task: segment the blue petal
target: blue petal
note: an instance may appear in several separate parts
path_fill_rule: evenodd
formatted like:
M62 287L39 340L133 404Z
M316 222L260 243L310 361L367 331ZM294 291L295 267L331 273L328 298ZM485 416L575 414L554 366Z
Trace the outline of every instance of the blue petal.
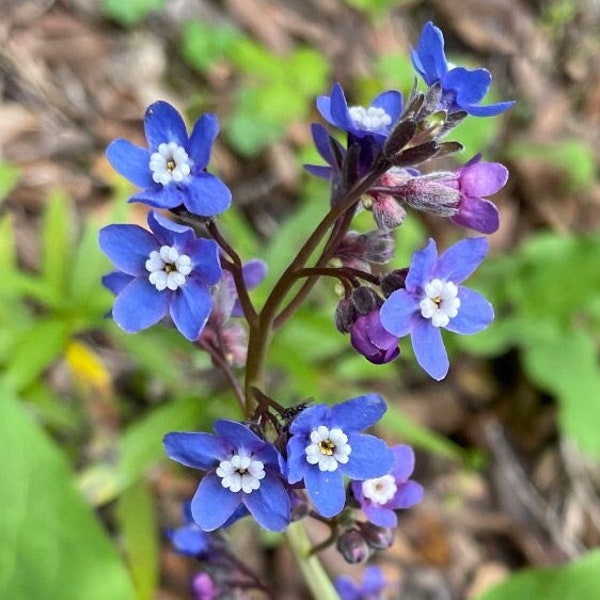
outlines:
M139 147L124 139L117 139L110 144L106 150L106 156L110 163L116 171L137 186L143 188L150 187L154 185L149 165L151 153L147 149Z
M176 246L181 251L184 247L194 243L197 238L192 228L174 222L159 213L155 211L150 211L147 216L148 224L162 245Z
M231 449L226 441L214 435L203 432L173 432L165 435L163 442L167 456L172 459L188 467L194 468L205 471L210 469L229 455Z
M128 275L119 271L115 271L106 275L102 277L102 284L107 288L114 294L116 295L134 279L134 276Z
M206 286L198 284L191 279L187 279L189 280L173 294L170 306L170 314L176 327L184 337L190 341L196 341L199 337L209 317L212 307L212 298L210 292Z
M334 124L331 114L331 100L329 96L322 95L317 97L316 102L317 109L320 113L323 118L329 123Z
M484 106L474 105L465 105L460 107L473 116L482 117L495 116L511 108L515 103L515 101L506 101Z
M304 479L308 495L318 512L323 516L328 518L333 517L341 512L345 504L346 496L343 477L339 469L332 472L321 472L317 466L313 466L306 471Z
M260 487L249 494L244 494L243 501L247 508L258 523L263 527L272 531L282 531L286 529L290 521L290 503L289 496L282 482L276 477L268 475L260 481Z
M164 143L174 142L181 146L186 147L188 140L187 132L185 124L180 114L173 106L166 102L162 101L157 101L148 107L145 114L144 123L145 133L149 149L154 152L158 148L159 144Z
M352 579L348 576L343 575L336 578L334 582L334 586L339 595L342 600L361 600L362 596L356 585Z
M402 482L407 480L414 471L415 457L413 449L409 446L400 444L390 448L394 456L394 465L391 472L397 482Z
M244 264L242 268L242 274L244 282L248 289L252 289L261 283L265 279L267 272L267 266L264 261L257 259L253 259Z
M316 165L305 164L303 166L306 171L315 176L327 180L331 179L332 171L331 167Z
M121 291L116 298L113 306L112 315L116 323L125 331L129 333L134 333L147 328L157 323L166 316L168 309L170 294L158 291L146 278L136 278Z
M494 312L492 304L485 299L481 294L468 288L460 286L458 296L461 303L456 317L452 318L445 328L450 331L465 335L474 334L486 328L494 320Z
M305 434L310 432L314 428L323 423L323 421L329 411L329 407L324 404L317 404L306 407L298 416L296 416L290 427L290 432L293 434Z
M222 277L222 271L219 258L219 248L215 241L203 238L198 240L196 248L190 257L192 261L193 267L192 275L194 280L204 285L209 286L216 285Z
M265 442L255 434L246 426L238 422L229 420L219 419L214 422L214 430L219 436L228 440L235 449L239 450L243 449L252 450Z
M154 208L169 209L177 207L183 204L185 199L185 190L178 184L171 183L165 186L157 184L149 188L143 190L133 195L129 198L128 202L140 202L145 204Z
M99 244L101 249L112 261L119 270L129 275L136 276L147 273L145 263L152 251L158 250L159 246L158 242L150 232L136 225L122 224L124 225L109 225L101 229L99 233Z
M213 144L219 132L219 124L216 115L207 113L201 116L196 122L193 128L188 145L189 155L193 162L194 171L205 169L209 162Z
M369 503L362 506L361 508L367 518L368 521L378 526L383 527L395 528L398 524L397 517L393 510L389 507L371 503Z
M390 473L393 465L394 459L393 455L390 449L384 441L374 436L367 434L351 434L348 435L348 443L351 447L351 452L349 456L349 460L346 464L339 467L343 474L353 479L364 480L379 477Z
M450 219L454 224L472 229L480 233L489 234L493 233L498 230L500 222L498 209L493 202L483 198L463 196L459 204L459 210L457 214L453 215Z
M433 25L432 22L427 22L422 31L417 47L416 52L412 51L413 64L428 85L432 85L436 81L443 79L446 74L448 69L444 49L444 39L441 30Z
M326 162L331 165L335 164L336 162L331 146L331 139L325 127L320 124L314 123L311 126L311 130L316 149Z
M451 281L456 284L460 283L470 276L484 259L488 253L489 244L486 238L482 237L476 237L474 238L466 238L461 240L450 247L441 254L434 270L434 275L443 279Z
M287 445L287 479L289 483L293 484L298 482L303 479L305 472L309 468L306 459L305 449L308 442L307 437L295 435L290 438Z
M461 67L456 67L448 72L443 82L444 88L455 91L457 104L461 107L479 103L487 93L491 85L492 79L491 74L485 69L468 70Z
M380 419L388 408L380 395L372 393L350 399L339 404L335 405L331 408L329 422L331 427L339 427L347 434L353 431L360 431L369 428Z
M428 245L423 249L415 252L412 257L406 281L406 288L408 291L419 290L431 279L431 274L435 265L437 257L437 249L435 241L430 238Z
M203 477L195 494L191 502L191 509L194 520L204 531L214 531L225 523L233 514L242 501L241 496L242 492L233 493L226 488L222 486L220 478L214 473L209 473Z
M354 129L353 123L349 115L347 102L342 88L340 84L336 83L332 89L330 109L331 113L332 121L336 126L345 131L349 131Z
M384 303L380 310L380 318L382 326L391 334L397 337L402 337L408 334L412 328L413 318L419 307L419 301L405 290L401 289L392 293Z
M191 556L196 556L207 551L211 547L212 543L210 535L203 531L196 525L189 525L180 528L171 533L170 538L173 545L178 552Z
M449 367L449 363L446 351L443 342L440 328L434 326L426 319L421 318L415 320L414 328L411 334L411 340L416 359L419 364L430 376L439 381L445 377Z
M424 489L420 484L411 480L399 485L393 499L388 504L389 507L395 510L404 509L414 506L422 501L424 494Z
M392 118L391 126L393 126L402 112L403 101L403 97L401 93L395 90L391 90L379 94L372 102L371 106L377 108L381 108Z
M370 566L365 569L362 588L364 593L369 593L373 594L380 593L386 585L385 577L381 569L376 566Z
M205 172L195 176L186 182L185 189L186 193L183 201L187 209L192 213L199 216L210 217L214 216L223 212L230 206L232 197L231 192L227 186L217 177L209 173Z

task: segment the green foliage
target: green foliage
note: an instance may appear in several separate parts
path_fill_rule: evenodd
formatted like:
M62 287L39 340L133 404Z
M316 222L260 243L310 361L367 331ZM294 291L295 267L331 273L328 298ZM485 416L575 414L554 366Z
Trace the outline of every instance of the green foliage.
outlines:
M209 26L193 20L184 29L181 46L182 55L192 66L201 72L208 72L216 62L225 61L233 66L241 75L240 84L235 95L234 105L225 130L230 143L241 153L248 156L256 154L267 145L281 138L290 123L305 118L308 113L313 97L325 87L328 76L329 68L323 57L315 50L308 48L296 48L285 56L274 55L261 45L228 26Z
M16 167L4 162L0 162L0 204L3 202L13 188L17 183L20 177L20 172Z
M510 255L493 259L484 264L474 287L481 289L494 305L499 318L488 330L472 337L463 337L457 341L461 347L490 356L497 356L512 347L519 347L524 368L531 380L544 390L556 396L560 406L560 422L565 432L580 444L583 450L600 457L600 442L594 424L600 422L600 374L597 367L598 357L600 290L600 270L596 267L600 248L600 236L588 237L562 237L556 234L544 233L531 238L517 251Z
M586 600L600 597L600 551L596 550L565 566L540 569L529 569L512 576L478 598L478 600L530 600L534 599L553 600Z
M166 0L102 0L102 11L109 17L121 24L127 26L135 25L146 18L152 12L160 10L165 6Z
M346 4L354 8L361 10L371 17L382 17L396 6L399 6L406 3L406 0L345 0Z
M54 597L63 600L134 600L134 593L128 575L108 537L76 489L73 476L59 448L51 442L27 414L25 409L10 392L4 385L0 392L0 436L5 450L0 454L0 497L2 501L2 518L0 524L0 598L43 600Z

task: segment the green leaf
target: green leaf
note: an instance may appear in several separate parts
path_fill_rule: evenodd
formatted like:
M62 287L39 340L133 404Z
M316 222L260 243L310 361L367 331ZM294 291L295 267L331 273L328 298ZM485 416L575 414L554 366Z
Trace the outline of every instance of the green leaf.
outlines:
M69 210L66 197L62 193L56 192L49 196L45 209L42 236L42 275L49 286L59 296L64 295L67 272L70 268L70 261L72 253L72 233L73 218Z
M229 58L237 41L243 36L237 29L226 25L218 26L201 23L197 21L192 21L185 24L181 44L181 53L186 61L200 72L207 72L217 61Z
M120 497L117 506L117 517L126 555L137 594L137 600L151 600L155 597L158 580L159 550L159 532L156 520L156 513L154 500L152 492L149 488L147 482L141 480L128 488Z
M532 569L523 571L512 576L478 598L478 600L589 600L600 597L600 550L589 553L584 557L565 566L540 569Z
M562 429L579 444L583 450L600 458L600 438L597 425L600 421L600 374L598 370L598 353L593 339L589 333L573 329L561 330L548 325L544 328L540 327L536 338L530 340L523 355L524 365L531 379L541 388L555 394L559 400L561 411L559 416Z
M0 525L0 597L13 600L47 600L51 598L68 600L134 600L134 593L126 571L107 535L76 489L71 471L62 453L30 419L25 409L4 386L0 392L0 436L4 449L0 456L0 496L2 507Z
M5 381L17 390L22 390L34 381L63 351L71 333L71 329L68 324L63 321L48 318L48 319L39 320L28 329L22 333L12 352L6 368Z
M102 5L103 12L111 18L124 25L132 25L138 23L148 16L151 12L161 10L165 4L165 0L103 0Z

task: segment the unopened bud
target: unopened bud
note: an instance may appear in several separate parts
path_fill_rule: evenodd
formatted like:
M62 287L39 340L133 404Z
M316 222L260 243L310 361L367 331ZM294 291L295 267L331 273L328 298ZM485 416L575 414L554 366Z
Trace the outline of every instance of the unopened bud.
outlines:
M406 211L399 203L394 196L389 194L377 193L373 198L370 209L379 228L389 231L398 227L402 224L406 216Z
M433 180L433 176L420 176L411 179L403 184L397 187L394 194L409 206L417 210L425 211L438 216L445 217L450 217L455 215L458 211L458 205L460 198L460 193L457 188L442 182ZM447 180L449 184L454 183L455 178Z
M367 286L361 286L354 289L350 297L353 305L357 312L362 315L365 315L380 308L384 302L375 290Z
M372 549L379 550L384 550L388 548L393 544L395 535L394 534L394 530L390 528L377 526L369 522L364 523L360 523L360 532L364 540Z
M407 275L408 275L408 268L404 268L402 269L397 269L389 273L382 278L380 282L380 287L385 297L389 297L394 291L404 288Z
M192 584L193 595L195 600L214 600L218 597L220 593L215 583L208 573L201 572L194 576Z
M347 562L351 564L356 564L364 562L369 558L372 552L371 549L361 534L357 529L349 529L340 535L337 542L336 548L342 555Z
M349 333L358 315L355 306L350 298L346 297L341 299L336 307L335 316L335 323L337 330L344 334Z

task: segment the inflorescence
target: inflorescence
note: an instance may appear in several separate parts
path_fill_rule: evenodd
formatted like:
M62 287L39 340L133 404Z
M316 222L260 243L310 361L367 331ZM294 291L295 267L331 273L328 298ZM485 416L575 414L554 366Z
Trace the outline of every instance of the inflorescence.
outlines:
M129 200L170 211L175 221L152 209L148 215L149 230L136 225L109 225L100 231L100 246L117 267L103 282L116 296L111 316L120 328L132 334L161 322L174 326L185 338L210 354L214 365L223 370L245 415L241 421L217 419L213 432L172 432L163 441L169 458L203 473L200 483L185 512L184 525L170 535L178 552L196 557L204 566L193 582L195 598L221 598L234 588L265 587L230 551L222 531L249 514L263 529L284 532L293 521L313 517L327 524L332 535L315 550L334 545L349 562L361 562L392 543L399 512L421 502L424 489L411 478L415 464L414 451L407 445L390 446L372 433L364 433L382 418L387 406L378 393L363 394L332 406L310 401L286 407L266 395L262 364L272 331L294 313L318 277L335 277L343 291L333 319L339 332L350 335L351 347L374 364L388 363L400 356L400 340L409 336L417 363L435 380L443 379L450 368L441 330L467 335L484 330L494 319L493 307L483 296L462 284L488 255L486 237L465 237L439 254L433 238L404 267L385 270L394 257L394 233L412 210L423 211L485 235L499 228L498 208L487 198L505 185L509 173L503 164L483 161L478 154L456 171L420 171L425 162L463 149L460 143L444 139L466 116L496 116L514 103L480 104L492 84L489 71L451 66L446 60L442 32L428 22L411 57L416 71L427 85L424 92L415 87L406 101L398 90L383 91L367 106L349 105L342 87L335 83L330 95L317 98L317 109L328 124L347 135L343 144L321 124L311 126L315 145L326 165L306 165L308 172L331 181L331 198L327 215L269 295L262 312L254 308L247 291L265 279L266 265L258 259L244 263L218 229L217 217L231 205L231 193L225 184L206 169L219 128L216 115L203 114L189 133L177 109L160 100L147 109L144 122L147 149L119 138L108 146L107 157L116 170L141 189ZM341 598L380 598L386 585L379 570L368 570L361 585L342 577L334 584ZM351 230L354 215L362 208L373 213L374 229L363 233ZM246 384L243 388L234 369L246 366ZM293 284L301 278L305 284L288 300ZM321 243L321 253L312 264L308 262Z

